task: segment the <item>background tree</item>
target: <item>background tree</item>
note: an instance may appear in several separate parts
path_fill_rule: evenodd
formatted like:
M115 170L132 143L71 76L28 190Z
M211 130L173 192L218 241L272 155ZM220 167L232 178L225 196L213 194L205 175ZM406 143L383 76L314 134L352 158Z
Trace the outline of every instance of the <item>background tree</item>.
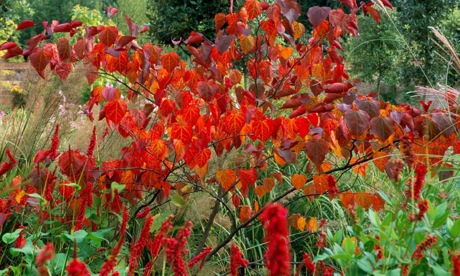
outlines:
M368 25L374 20L370 17L359 16L360 34L357 39L349 39L346 44L346 59L350 62L351 68L351 73L362 81L375 84L376 91L382 96L384 100L394 100L394 93L382 93L384 88L383 84L392 86L393 92L396 88L395 86L400 82L400 77L399 62L402 57L404 43L402 39L394 29L392 22L397 21L397 12L390 12L391 19L383 15L379 25ZM363 56L367 57L364 60Z
M228 12L230 5L229 0L218 0L214 1L198 0L193 1L177 0L148 0L147 5L147 16L149 20L150 34L155 42L162 44L171 44L171 40L176 40L181 38L186 39L192 30L204 34L206 38L211 39L215 36L214 15L220 12ZM238 3L235 0L235 5ZM235 11L237 10L235 6Z
M402 65L401 69L403 73L402 77L405 84L433 85L441 81L445 80L446 76L446 64L442 59L438 59L436 53L437 47L431 39L433 37L428 27L442 27L441 22L449 16L454 8L459 6L458 0L395 0L393 4L398 7L398 21L401 25L404 38L407 41L410 53L403 56Z

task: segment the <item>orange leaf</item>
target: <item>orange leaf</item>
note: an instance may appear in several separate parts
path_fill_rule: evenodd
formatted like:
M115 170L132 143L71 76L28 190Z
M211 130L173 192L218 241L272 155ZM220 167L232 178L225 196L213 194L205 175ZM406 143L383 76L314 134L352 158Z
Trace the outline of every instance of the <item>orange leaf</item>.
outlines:
M250 206L245 206L247 205L243 206L242 205L240 212L240 219L243 224L246 221L253 215L254 211L252 210Z
M293 22L292 24L294 31L294 40L296 40L300 38L305 32L305 27L302 23L298 22Z
M256 45L256 40L253 36L249 35L247 36L241 36L239 41L241 48L242 52L245 54L247 54L253 51Z
M276 179L279 183L281 186L283 182L283 177L281 172L274 172L276 173L272 173L271 176Z
M227 132L231 135L239 135L242 129L245 124L245 120L244 115L235 110L234 111L228 114L225 118L224 123L225 121L225 125L224 127Z
M180 125L182 124L176 123L175 123L171 129L170 134L172 139L180 140L181 141L185 144L189 144L191 140L193 135L193 131L192 127L186 124Z
M316 193L320 194L324 194L327 190L328 192L328 176L327 174L323 174L321 175L317 175L313 176L313 182L315 187Z
M201 169L197 164L194 168L195 171L198 176L202 179L204 179L205 176L207 172L208 166L207 162Z
M111 101L109 103L104 106L107 121L112 121L112 122L117 125L123 118L127 110L127 105L122 99L119 99Z
M379 152L374 153L373 158L373 162L376 167L382 172L385 170L385 166L390 159L386 152L381 151Z
M261 14L261 10L262 11L260 2L257 0L247 0L244 5L244 6L246 9L250 20L254 19L255 18Z
M170 52L161 56L161 62L164 69L169 73L171 73L172 72L174 68L178 66L180 62L180 58L178 54L174 52Z
M265 195L266 191L264 186L256 186L255 188L255 192L258 197L261 198Z
M274 179L272 178L264 178L263 181L263 186L266 192L269 193L270 193L273 188L275 183L274 184Z
M297 227L298 230L303 231L304 231L306 224L306 218L301 216L297 221L296 223Z
M301 174L294 174L291 178L291 184L298 190L300 190L305 184L307 180L306 176Z
M316 217L312 217L308 222L305 227L305 229L311 233L315 232L319 229L318 228Z
M311 201L312 201L317 197L316 194L317 194L316 189L314 184L310 184L305 187L304 191L303 191L305 196Z
M153 141L152 139L150 146L148 147L148 151L152 154L154 158L161 159L161 160L165 159L168 153L168 149L164 140L160 139L154 139Z
M236 176L235 172L231 169L226 169L224 170L219 170L216 172L216 176L217 180L218 180L223 188L227 191L232 188L236 180Z

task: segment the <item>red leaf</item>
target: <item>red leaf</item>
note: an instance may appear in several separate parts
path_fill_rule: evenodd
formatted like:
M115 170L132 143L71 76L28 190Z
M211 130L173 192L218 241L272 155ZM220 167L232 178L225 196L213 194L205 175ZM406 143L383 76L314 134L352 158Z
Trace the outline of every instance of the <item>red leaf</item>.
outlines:
M225 130L231 135L236 135L240 133L242 129L245 124L245 120L244 115L240 113L235 110L232 111L234 112L229 112L227 116L226 116L224 120L225 124L224 129Z
M346 112L345 113L344 118L347 126L350 131L353 135L360 135L364 133L369 127L370 125L370 121L369 123L370 118L366 111L358 110L350 110Z
M104 106L104 110L106 115L107 120L112 122L117 125L123 118L124 117L127 110L127 104L121 99L116 99L118 100L113 100Z
M178 66L180 62L180 58L178 54L174 52L169 52L171 53L167 53L161 56L161 63L164 69L169 73L171 73L174 69L174 68Z
M350 87L349 86L349 85L342 83L334 83L330 85L325 89L326 94L327 93L342 94L348 91Z
M270 119L266 118L264 119L258 120L253 123L253 131L255 138L261 140L259 141L264 142L272 135L273 129L273 123Z
M138 25L132 22L131 18L127 15L125 15L125 19L127 23L130 33L131 36L136 37L138 33L139 29Z
M197 89L201 98L206 101L208 102L212 100L217 92L219 88L219 87L214 80L210 80L206 81L200 81L197 86Z
M18 47L15 47L8 49L4 56L2 58L6 60L6 59L21 55L23 54L23 50Z
M60 158L58 163L62 173L66 175L70 180L75 181L80 178L81 174L87 165L87 158L83 155L77 150L68 150L62 154Z
M315 7L310 7L307 13L307 16L310 22L315 28L320 25L321 22L327 18L331 10L329 7L325 7L313 6Z
M195 155L194 161L198 167L202 168L207 165L207 163L211 156L211 151L207 148L203 150L202 151Z
M230 46L235 36L233 35L226 35L221 33L216 37L215 44L216 48L219 54L223 54Z
M60 60L62 61L66 61L71 58L72 53L72 49L70 44L68 40L67 39L63 37L58 40L57 47L58 52Z
M356 0L340 0L340 2L344 4L346 6L352 10L358 9L357 8Z
M373 3L374 2L369 2L364 5L363 6L363 10L365 15L367 15L368 12L372 18L379 24L381 19L380 14L377 10L372 7Z
M187 125L186 124L182 125L178 123L175 123L170 132L171 138L179 140L183 142L183 144L187 144L191 141L193 134L193 130L191 126Z
M260 15L262 10L260 2L257 0L247 0L244 5L247 11L248 15L251 20L255 18Z
M109 47L116 42L116 40L118 36L118 29L114 26L110 26L101 31L101 32L99 36L99 40L106 46Z
M383 141L387 140L394 132L394 122L391 118L385 117L375 117L371 120L370 124L371 130L374 135L375 135Z
M2 50L6 50L17 47L17 44L14 42L7 42L3 43L0 47L0 51Z
M249 186L254 187L255 183L257 180L258 175L257 170L256 170L252 168L248 169L239 169L237 172L240 179L242 185L241 190L242 196L247 197L249 190Z
M321 139L312 139L306 143L305 148L306 153L309 159L314 163L317 168L320 168L327 154L329 149L329 145L325 140Z
M17 31L24 29L35 26L34 22L30 20L25 20L20 23L19 24L16 30L19 30Z
M0 168L0 176L4 174L13 168L17 163L16 159L15 159L11 153L10 149L6 149L6 154L10 160L10 162L6 162L6 161L1 163Z
M124 46L125 46L129 43L135 39L135 37L131 36L122 36L118 41L116 45L115 50L118 51L122 50Z
M46 49L39 49L30 55L30 60L31 64L42 78L45 78L44 71L49 63L53 55L52 52Z
M60 24L56 26L52 29L54 33L55 32L57 33L60 32L70 32L73 28L71 24L69 23L62 23L64 24Z
M217 32L227 23L226 16L224 13L219 13L215 15L214 19L216 31Z
M191 32L189 36L184 42L186 44L197 44L201 43L204 39L204 35L198 32Z
M115 8L110 6L107 6L106 9L107 17L109 18L113 16L118 13L118 9Z
M72 64L68 63L60 63L62 64L57 64L55 68L56 73L57 73L61 80L65 80L69 75L71 72L73 68Z
M391 3L387 0L381 0L382 4L385 6L391 8L389 9L393 9L393 7Z

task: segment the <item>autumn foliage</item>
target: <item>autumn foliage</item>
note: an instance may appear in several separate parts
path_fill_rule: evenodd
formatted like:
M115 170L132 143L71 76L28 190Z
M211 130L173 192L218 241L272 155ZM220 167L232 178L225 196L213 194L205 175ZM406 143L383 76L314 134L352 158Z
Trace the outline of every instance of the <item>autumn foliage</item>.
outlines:
M106 275L113 271L119 258L126 258L129 275L135 275L147 251L151 260L144 268L149 272L160 251L165 253L175 275L185 275L190 267L211 258L240 231L259 219L266 230L267 251L265 261L271 275L287 275L291 274L288 220L295 230L317 232L316 219L287 215L287 209L277 202L291 194L301 194L312 200L322 195L339 199L348 211L358 207L377 210L384 208L384 200L375 192L346 190L334 173L353 169L357 174L365 176L367 166L373 162L378 169L397 180L401 164L416 172L416 178L409 185L407 197L418 200L427 166L441 165L443 156L450 145L457 141L458 116L450 116L458 111L458 103L449 99L447 110L429 108L422 110L405 104L395 105L379 100L375 93L363 94L347 74L341 51L344 36L358 36L357 13L363 12L379 23L381 9L393 8L388 1L362 2L358 5L355 0L340 1L344 7L335 10L325 7L313 7L303 12L295 0L276 0L273 5L255 0L247 0L241 10L215 14L216 41L206 40L202 34L192 32L182 45L189 51L192 61L186 62L175 52L165 52L162 47L151 44L139 45L136 41L140 28L127 16L130 34L121 34L115 26L82 26L80 21L43 23L44 32L29 39L24 48L10 41L0 46L0 50L6 50L5 58L21 55L27 57L39 75L46 79L49 74L57 74L63 81L75 70L84 70L89 84L94 84L97 78L103 77L116 82L116 86L93 86L90 99L85 109L89 121L105 120L110 131L115 131L128 142L116 159L97 160L94 153L99 137L93 132L86 152L70 148L59 150L58 125L49 148L39 151L35 157L33 172L22 178L23 184L15 186L16 196L0 200L0 228L12 213L31 205L35 209L33 193L45 198L44 204L53 208L63 201L67 206L59 218L63 224L72 224L71 232L86 229L96 230L100 227L86 216L85 208L97 208L98 213L122 214L122 229L100 273ZM237 215L227 238L218 242L214 248L202 245L201 250L191 257L186 245L191 234L192 224L186 224L172 235L173 217L168 220L152 235L154 202L160 205L174 194L186 200L189 195L203 188L212 190L218 207L228 200ZM231 275L237 275L237 269L248 264L234 244L231 249ZM294 174L283 177L283 172L269 171L270 161L279 166L305 164ZM68 262L67 273L78 275L88 273L82 261L75 258ZM124 234L128 218L127 208L131 209L128 221L141 220L139 237ZM0 176L8 173L17 163L13 155L7 150L8 161L1 163ZM52 256L53 246L41 248L39 271ZM313 27L312 35L305 33L305 26L296 20L306 15ZM265 196L281 185L289 186L270 200ZM45 209L40 209L40 222L47 220L52 215ZM309 272L315 268L307 254L304 261ZM391 158L392 153L400 151L405 155L403 160ZM17 30L32 26L34 22L24 21ZM245 200L252 192L257 196L252 202ZM121 246L126 246L130 253L122 256ZM238 156L233 160L227 160L234 152ZM419 258L423 252L422 247L414 257ZM211 163L216 160L221 165L217 168ZM94 113L96 105L101 108L99 113ZM52 40L55 33L60 33L59 38ZM420 204L420 219L424 210Z

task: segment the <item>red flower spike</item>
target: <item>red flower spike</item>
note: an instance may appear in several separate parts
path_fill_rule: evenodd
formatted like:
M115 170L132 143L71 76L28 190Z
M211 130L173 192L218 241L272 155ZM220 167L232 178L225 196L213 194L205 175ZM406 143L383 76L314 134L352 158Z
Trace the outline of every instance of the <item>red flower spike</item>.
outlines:
M313 273L315 269L315 265L312 260L309 254L308 253L304 253L303 258L303 260L307 269L307 270L309 273Z
M417 246L413 253L411 257L417 264L424 256L424 251L435 244L438 240L437 236L431 235L429 235L423 242L418 245Z
M125 236L127 224L129 218L129 214L128 210L125 206L124 208L122 218L122 223L120 229L120 239L117 244L113 249L111 254L109 258L103 265L100 271L99 275L104 276L108 276L115 266L116 264L116 260L123 244L125 240ZM111 275L115 275L115 271L114 273Z
M54 258L55 252L54 247L52 243L48 243L42 248L41 248L36 258L37 271L40 276L48 276L49 274L48 269L46 265L46 263Z
M451 271L453 276L460 276L460 254L459 254L452 256L452 269Z
M74 258L73 260L68 263L67 270L67 275L70 276L89 276L91 275L88 270L84 262L80 262L77 258Z
M207 247L201 252L201 253L194 257L189 261L187 266L190 268L197 264L198 262L202 261L200 266L200 270L201 269L204 263L204 260L209 253L211 252L212 248L211 246Z
M427 170L426 166L422 164L417 164L417 165L415 169L416 177L415 181L411 182L409 186L409 190L407 191L406 192L406 196L412 200L416 201L420 199L421 193L424 183Z
M290 263L291 258L288 235L289 235L288 227L287 214L288 214L287 209L280 204L276 203L269 204L261 215L261 220L266 233L264 239L267 243L267 249L264 255L265 265L269 271L269 275L275 276L276 275L290 275L291 264Z
M152 216L148 215L146 219L144 225L142 229L139 237L133 247L131 247L129 261L129 275L133 275L137 268L138 264L138 260L141 255L142 251L146 245L148 240L150 237L150 230L154 220Z
M233 276L238 276L238 268L241 267L245 267L247 266L249 262L245 259L244 259L243 255L240 251L238 246L237 246L233 244L231 245L230 262L230 275Z

